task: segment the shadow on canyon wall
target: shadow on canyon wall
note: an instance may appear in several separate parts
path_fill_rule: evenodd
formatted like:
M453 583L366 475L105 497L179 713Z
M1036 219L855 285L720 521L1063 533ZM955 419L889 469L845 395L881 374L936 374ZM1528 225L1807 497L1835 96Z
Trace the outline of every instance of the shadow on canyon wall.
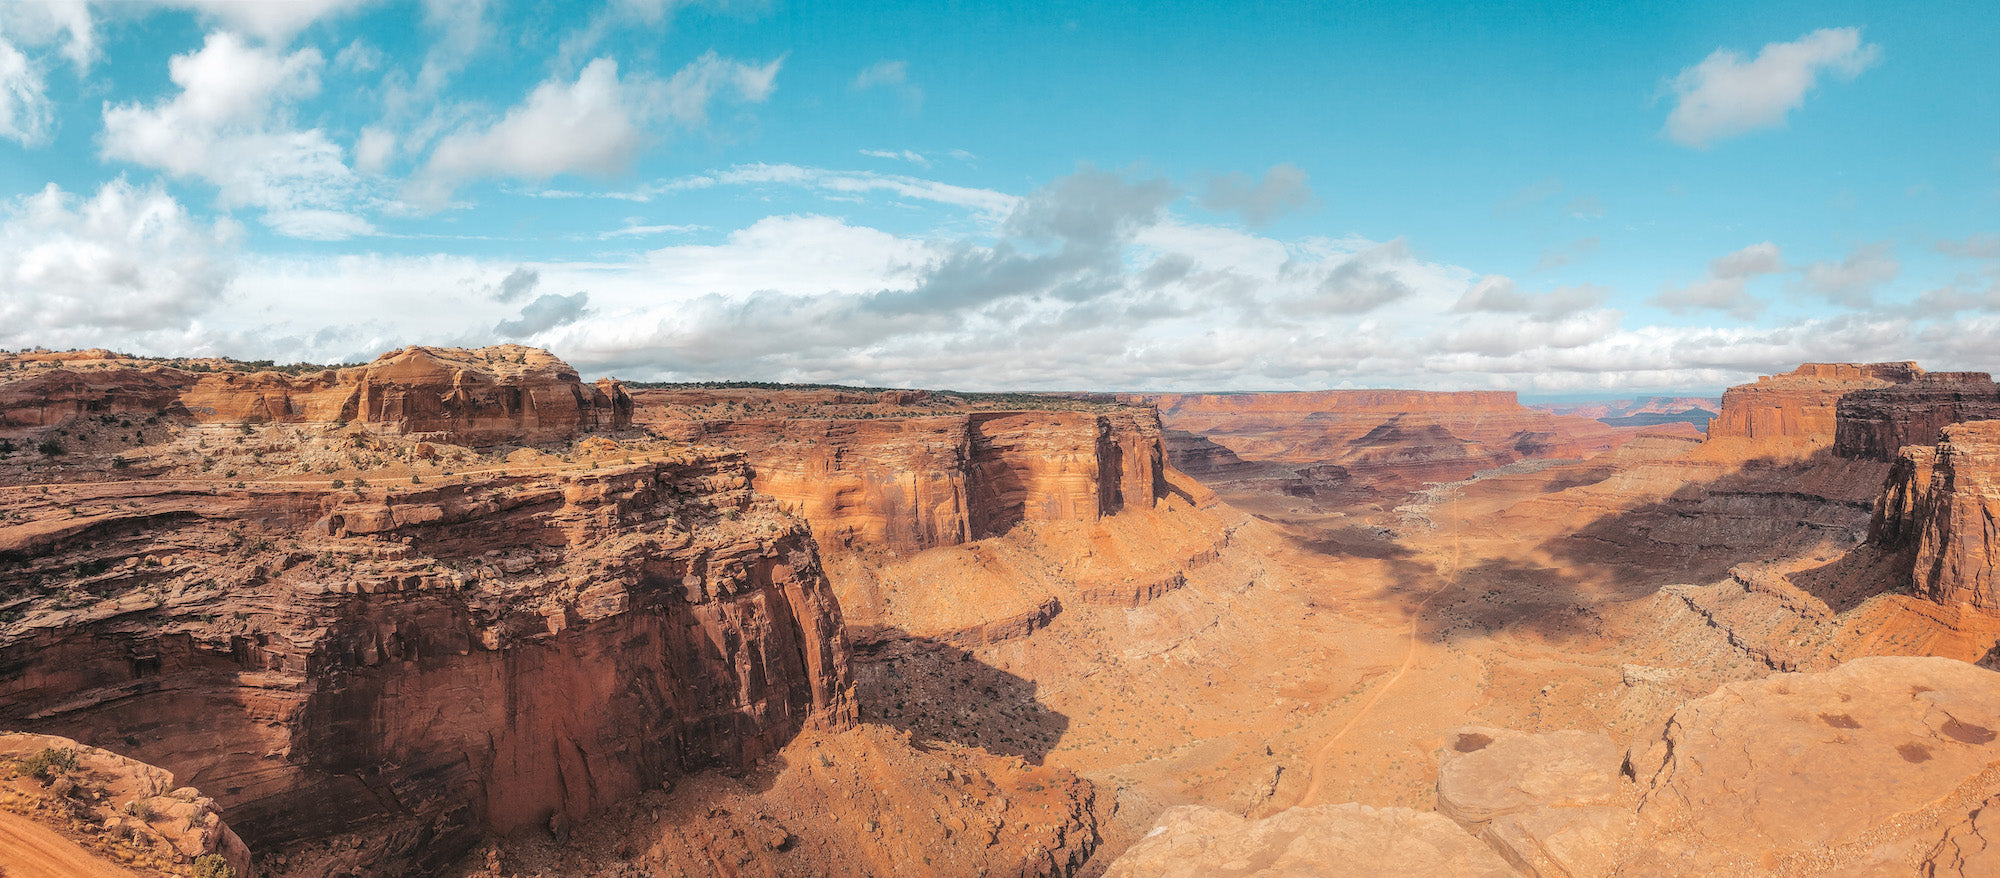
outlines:
M970 651L939 639L911 635L894 627L856 627L847 632L853 647L857 705L862 722L883 724L913 733L919 746L928 741L946 741L985 749L996 754L1019 756L1037 765L1062 738L1071 721L1037 701L1037 683L982 662Z

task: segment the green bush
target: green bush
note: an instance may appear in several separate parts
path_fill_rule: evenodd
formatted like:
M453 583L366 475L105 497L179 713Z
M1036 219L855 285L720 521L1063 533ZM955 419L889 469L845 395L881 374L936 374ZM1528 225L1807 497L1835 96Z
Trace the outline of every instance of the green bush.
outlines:
M206 854L194 859L194 872L195 878L236 878L236 872L220 854Z
M53 438L49 438L44 440L37 445L37 449L42 455L51 457L65 454L66 450L60 441Z
M23 760L17 765L17 772L22 775L31 776L45 783L76 770L78 765L75 751L66 749L45 748Z

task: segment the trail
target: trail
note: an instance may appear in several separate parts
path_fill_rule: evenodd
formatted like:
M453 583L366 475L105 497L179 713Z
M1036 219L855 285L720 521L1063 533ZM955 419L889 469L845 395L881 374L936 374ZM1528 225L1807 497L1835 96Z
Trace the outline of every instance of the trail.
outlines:
M1338 744L1368 716L1414 665L1418 650L1418 630L1427 604L1448 586L1461 561L1461 520L1458 510L1459 488L1479 478L1476 474L1472 479L1437 486L1423 492L1436 499L1440 490L1449 497L1452 522L1452 548L1450 557L1444 565L1435 568L1439 583L1426 593L1411 610L1403 659L1396 672L1384 680L1346 723L1316 749L1309 763L1308 783L1291 804L1282 808L1266 808L1264 817L1289 808L1312 805L1320 794L1327 775L1326 766ZM1427 526L1435 528L1435 523L1426 515L1420 515ZM1419 505L1435 508L1434 502Z
M138 878L134 873L106 862L42 824L11 813L0 812L0 859L6 878Z

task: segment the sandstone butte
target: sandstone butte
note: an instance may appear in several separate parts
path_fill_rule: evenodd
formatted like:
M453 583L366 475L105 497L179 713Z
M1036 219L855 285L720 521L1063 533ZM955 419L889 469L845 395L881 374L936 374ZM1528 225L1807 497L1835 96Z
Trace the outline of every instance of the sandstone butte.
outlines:
M1912 364L1812 364L1729 391L1705 440L1679 427L1628 428L1522 407L1511 394L1396 391L1112 396L589 383L545 351L503 348L411 348L307 375L220 360L151 361L100 351L0 356L0 727L58 736L127 777L88 802L24 775L1 805L108 863L217 852L239 872L273 876L1447 874L1988 875L2000 684L1970 661L2000 664L1984 482L1995 468L1980 375L1926 373ZM124 795L195 819L137 826Z

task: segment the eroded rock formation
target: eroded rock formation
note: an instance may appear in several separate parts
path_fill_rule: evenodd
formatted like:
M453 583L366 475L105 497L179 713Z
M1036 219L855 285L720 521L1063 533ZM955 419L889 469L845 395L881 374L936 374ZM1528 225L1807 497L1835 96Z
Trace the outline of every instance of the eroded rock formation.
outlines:
M0 373L13 379L0 381L0 431L52 427L75 415L114 413L184 415L203 423L356 423L405 434L432 435L444 440L467 445L565 440L589 431L621 429L631 422L631 400L616 382L582 383L576 371L546 351L514 344L475 349L414 346L387 353L368 364L301 375L269 371L185 371L181 369L100 363L95 371L68 367Z
M1708 440L1711 444L1730 447L1742 455L1801 456L1832 444L1836 436L1837 407L1842 397L1853 392L1878 389L1917 380L1925 372L1913 362L1857 364L1843 363L1807 363L1786 374L1760 377L1755 383L1731 387L1724 392L1720 414L1709 424Z
M1938 443L1942 429L1954 423L2000 418L2000 385L1995 384L1988 373L1974 372L1919 373L1914 380L1881 388L1846 392L1838 401L1834 451L1842 456L1894 461L1900 449L1913 445L1930 446Z
M1016 524L1095 520L1128 507L1147 508L1168 493L1161 430L1152 410L1132 408L1100 413L1085 411L978 412L875 419L823 418L677 420L654 423L653 430L674 439L709 442L743 450L751 463L755 489L807 518L820 544L830 547L880 546L904 552L958 544L1004 533Z
M1976 421L1942 427L1941 441L1933 447L1918 445L1903 448L1881 492L1871 530L1871 542L1908 559L1909 582L1916 593L1939 603L1965 605L1987 614L2000 614L2000 584L1996 584L1995 564L2000 562L2000 537L1996 537L1993 523L2000 514L2000 421Z
M363 839L360 863L372 871L429 870L461 852L485 829L509 832L583 818L666 780L706 768L745 769L807 727L842 728L853 721L840 616L807 531L767 502L754 500L740 455L690 452L678 459L394 491L263 488L224 490L201 484L75 485L49 491L0 491L0 579L9 595L0 640L0 723L114 747L170 770L216 795L253 848L269 849L341 835Z

